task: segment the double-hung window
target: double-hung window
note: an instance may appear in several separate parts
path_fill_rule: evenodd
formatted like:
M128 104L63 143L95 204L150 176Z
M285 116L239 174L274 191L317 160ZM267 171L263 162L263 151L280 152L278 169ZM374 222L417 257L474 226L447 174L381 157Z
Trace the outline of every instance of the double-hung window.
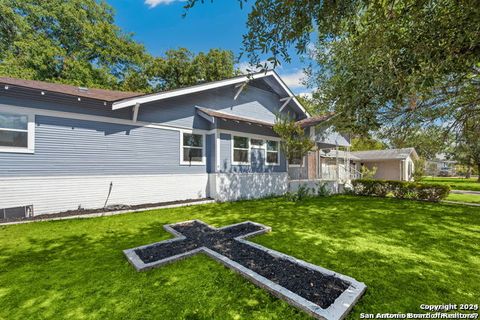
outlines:
M204 135L191 133L182 132L182 137L181 142L182 140L181 153L181 164L197 165L201 165L205 163L204 158Z
M0 111L0 152L25 152L29 153L33 152L34 146L34 115L19 114Z
M250 164L250 139L246 137L237 136L233 136L233 159L232 163L235 164Z
M266 164L271 165L279 165L280 161L279 156L279 141L267 140L266 145Z

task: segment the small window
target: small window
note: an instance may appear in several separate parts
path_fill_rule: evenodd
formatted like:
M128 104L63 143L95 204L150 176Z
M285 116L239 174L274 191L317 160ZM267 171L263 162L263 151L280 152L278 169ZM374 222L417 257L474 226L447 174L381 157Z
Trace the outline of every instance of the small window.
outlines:
M302 156L299 154L295 154L297 155L294 155L289 164L290 165L294 166L298 166L303 165L304 157L300 157Z
M236 164L249 164L250 153L249 150L249 142L250 144L249 138L244 137L234 136L233 139L233 163Z
M252 139L254 138L250 139L250 144L251 148L263 148L264 144L264 140L260 139Z
M267 145L266 152L266 163L269 164L273 164L278 165L279 163L279 142L277 141L272 141L268 140L266 144Z
M32 116L17 114L6 113L0 112L0 151L10 152L25 151L33 151L33 132L34 130Z
M182 135L182 163L187 164L203 164L204 162L203 139L203 135L200 134L184 133Z

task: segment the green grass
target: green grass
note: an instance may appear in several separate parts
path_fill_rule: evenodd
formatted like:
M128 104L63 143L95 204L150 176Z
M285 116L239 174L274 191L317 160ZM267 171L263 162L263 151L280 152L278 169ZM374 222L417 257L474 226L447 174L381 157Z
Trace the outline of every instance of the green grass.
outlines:
M420 312L419 304L464 303L478 303L480 294L480 208L455 205L360 197L336 196L311 199L299 204L276 199L205 205L97 218L33 223L0 228L0 319L310 319L306 314L267 293L208 257L200 255L146 272L137 273L124 257L121 250L171 238L161 227L165 224L197 218L216 226L223 226L249 219L273 227L272 233L254 238L258 243L352 277L367 284L367 291L348 319L358 319L361 312L373 313Z
M480 191L480 183L478 182L476 177L468 179L462 178L439 177L426 177L419 182L424 183L434 183L439 184L450 185L452 190L467 190Z
M450 193L446 200L463 202L472 203L479 203L480 205L480 195L468 194L458 194Z

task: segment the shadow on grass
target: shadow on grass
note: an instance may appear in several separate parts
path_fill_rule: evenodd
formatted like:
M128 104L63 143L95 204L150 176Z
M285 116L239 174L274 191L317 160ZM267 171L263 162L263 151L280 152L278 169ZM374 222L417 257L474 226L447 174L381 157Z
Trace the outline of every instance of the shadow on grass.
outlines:
M349 318L358 318L359 312L416 312L421 303L467 303L477 301L480 290L479 279L480 208L387 199L337 196L333 197L311 199L301 203L293 203L280 199L227 203L163 210L84 220L61 221L0 228L0 306L0 317L10 318L135 319L233 319L237 318L294 319L308 319L303 313L266 293L207 257L200 255L145 273L136 273L121 252L125 249L167 239L173 237L162 229L165 224L197 218L218 227L247 220L258 222L272 227L272 233L251 239L260 244L353 277L368 284L368 290Z

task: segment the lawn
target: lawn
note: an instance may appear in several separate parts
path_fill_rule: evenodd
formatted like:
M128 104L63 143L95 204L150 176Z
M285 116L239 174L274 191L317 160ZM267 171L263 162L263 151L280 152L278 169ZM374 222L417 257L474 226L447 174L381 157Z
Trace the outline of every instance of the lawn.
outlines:
M468 194L458 194L450 193L446 200L462 202L473 203L479 203L480 205L480 195Z
M121 250L170 238L161 225L197 218L217 227L250 219L270 226L274 229L270 234L256 237L254 241L291 255L353 277L367 284L367 291L348 319L358 319L360 313L421 312L419 304L464 303L478 303L480 296L480 208L448 204L436 204L403 200L344 196L316 198L297 204L279 198L168 209L98 218L34 223L0 228L0 319L310 319L304 313L258 288L232 271L205 256L200 255L143 273L137 273L124 257Z
M424 183L435 183L447 185L451 185L450 186L452 190L467 190L480 191L480 183L478 182L476 177L468 179L462 178L439 177L426 177L419 182Z

